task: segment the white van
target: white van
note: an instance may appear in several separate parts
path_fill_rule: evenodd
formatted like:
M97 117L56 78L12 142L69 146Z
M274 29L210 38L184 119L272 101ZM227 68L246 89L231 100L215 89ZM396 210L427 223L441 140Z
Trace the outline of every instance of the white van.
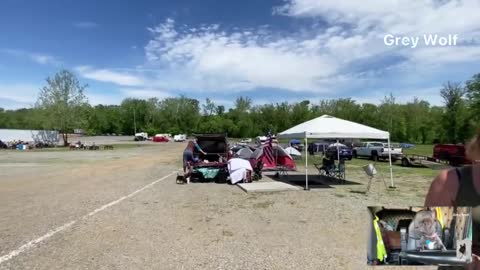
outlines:
M175 142L181 142L186 141L187 137L185 134L177 134L179 135L175 135L173 139L174 139Z

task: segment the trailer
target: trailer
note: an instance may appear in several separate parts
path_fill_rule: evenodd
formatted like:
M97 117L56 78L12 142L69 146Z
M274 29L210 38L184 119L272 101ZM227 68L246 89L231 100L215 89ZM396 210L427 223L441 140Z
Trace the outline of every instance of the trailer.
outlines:
M411 154L413 155L404 155L401 160L401 163L403 167L427 167L433 169L446 169L451 167L450 162L446 160L443 160L432 157L421 155Z

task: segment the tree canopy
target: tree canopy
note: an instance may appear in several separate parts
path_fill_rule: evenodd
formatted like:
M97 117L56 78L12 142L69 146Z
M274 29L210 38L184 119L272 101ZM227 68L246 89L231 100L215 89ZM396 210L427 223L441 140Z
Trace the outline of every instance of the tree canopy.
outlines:
M58 130L63 134L64 143L68 145L68 133L73 129L87 125L86 111L88 106L86 95L85 97L84 92L87 85L81 85L75 75L71 72L67 70L62 70L56 74L51 78L46 79L47 85L40 90L36 106L37 111L44 116L40 118L43 127Z
M427 101L414 97L405 104L398 103L393 95L386 96L378 105L367 103L361 104L350 98L314 100L306 100L295 103L281 102L256 105L250 97L238 97L234 102L233 107L228 109L209 98L201 101L184 96L167 98L162 100L155 98L146 99L126 98L118 105L89 105L83 93L86 86L82 86L71 72L61 71L52 78L47 79L47 85L41 90L37 106L29 109L8 110L0 109L0 128L52 128L67 133L76 128L84 128L89 135L114 134L133 135L136 123L137 132L144 131L150 134L163 133L177 134L182 133L227 133L231 137L253 137L264 134L270 130L275 134L304 121L326 114L360 123L390 132L394 141L421 143L446 142L451 143L463 142L473 135L475 128L480 126L480 73L464 84L448 82L438 91L443 100L443 106L433 106Z

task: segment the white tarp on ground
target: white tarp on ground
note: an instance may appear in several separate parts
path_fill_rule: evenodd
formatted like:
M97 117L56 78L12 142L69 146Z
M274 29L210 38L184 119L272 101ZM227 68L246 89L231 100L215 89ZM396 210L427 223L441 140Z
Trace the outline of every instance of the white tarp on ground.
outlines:
M288 147L284 149L286 153L287 152L289 155L294 156L301 156L301 153L296 149L292 147Z
M20 141L29 142L49 142L58 143L60 139L60 135L59 135L58 131L48 130L32 130L10 129L0 129L0 140L4 142Z
M251 166L250 162L246 160L238 158L233 158L228 161L228 168L232 184L235 184L244 180L246 177L247 170L252 171L254 170Z

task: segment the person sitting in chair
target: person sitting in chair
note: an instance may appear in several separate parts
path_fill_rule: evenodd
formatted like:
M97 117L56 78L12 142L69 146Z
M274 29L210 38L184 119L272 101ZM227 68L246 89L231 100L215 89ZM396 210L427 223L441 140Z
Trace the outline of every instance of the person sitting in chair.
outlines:
M183 153L183 167L184 175L187 176L187 174L186 170L188 162L192 162L194 163L198 161L198 157L195 157L194 154L194 150L196 149L204 155L208 154L200 148L195 138L195 140L189 141Z

